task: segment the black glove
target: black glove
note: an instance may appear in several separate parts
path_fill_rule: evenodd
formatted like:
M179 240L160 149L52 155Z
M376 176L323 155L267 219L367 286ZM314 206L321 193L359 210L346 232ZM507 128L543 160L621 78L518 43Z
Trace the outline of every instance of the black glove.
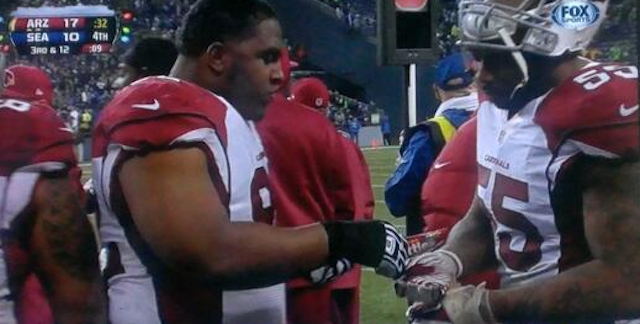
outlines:
M334 280L338 277L349 271L353 268L352 262L345 258L336 260L334 263L324 266L314 270L309 273L309 280L317 285L321 285L330 282Z
M340 258L346 258L356 263L375 268L376 273L386 277L397 279L404 273L408 257L407 242L391 224L380 221L373 221L351 222L345 221L341 222L332 222L324 224L329 240L329 248L331 263Z

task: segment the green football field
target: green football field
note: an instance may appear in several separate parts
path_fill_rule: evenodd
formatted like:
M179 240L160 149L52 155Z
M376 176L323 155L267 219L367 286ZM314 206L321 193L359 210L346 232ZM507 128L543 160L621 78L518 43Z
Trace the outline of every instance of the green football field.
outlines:
M361 293L361 324L401 324L406 323L403 315L406 308L403 300L396 297L393 291L393 282L375 274L372 269L364 269L362 274ZM374 149L364 149L363 152L369 166L374 194L376 199L375 218L385 220L404 229L404 219L397 219L391 216L384 203L383 186L387 178L395 168L395 159L398 147L383 147ZM91 170L89 164L82 164L84 181L89 178Z
M393 283L392 281L376 275L371 269L365 269L362 274L361 293L361 324L399 324L406 323L404 316L404 312L406 308L404 301L396 297L393 291ZM363 152L369 167L373 189L375 196L375 218L388 221L404 230L405 219L396 219L389 212L384 202L383 186L386 180L395 168L395 160L398 147L384 147L373 149L364 149Z

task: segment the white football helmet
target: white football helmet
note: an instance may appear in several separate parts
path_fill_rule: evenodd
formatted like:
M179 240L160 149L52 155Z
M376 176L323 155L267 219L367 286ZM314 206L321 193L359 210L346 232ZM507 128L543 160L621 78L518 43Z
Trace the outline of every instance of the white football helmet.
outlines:
M462 0L459 5L459 23L462 31L461 40L462 45L472 47L481 47L513 51L524 51L546 56L560 56L568 52L578 52L587 48L605 17L609 0ZM560 23L554 15L558 6L576 4L587 4L592 21L584 26L569 25ZM520 41L513 38L518 29L525 33ZM503 44L496 43L502 37ZM506 3L520 3L512 6Z
M521 52L526 52L551 57L559 57L568 53L574 53L585 50L595 35L606 16L606 11L609 0L461 0L459 4L459 23L461 30L461 39L460 44L468 48L502 50L512 52L513 56L524 75L523 84L527 82L528 76L528 67ZM571 19L562 22L559 18L564 10L568 13L570 7L584 7L589 14L588 20L583 23L571 24ZM578 13L573 19L578 20Z

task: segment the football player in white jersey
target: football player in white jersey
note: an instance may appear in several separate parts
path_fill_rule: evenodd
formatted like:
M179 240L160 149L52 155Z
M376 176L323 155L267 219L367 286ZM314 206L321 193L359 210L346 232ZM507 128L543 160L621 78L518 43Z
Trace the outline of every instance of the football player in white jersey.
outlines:
M406 253L406 242L393 227L378 221L364 222L333 222L292 229L274 227L265 155L252 121L260 119L273 94L280 88L283 77L279 58L283 44L280 26L272 7L259 0L198 0L186 16L178 38L179 55L169 77L151 77L136 81L119 92L104 110L94 132L93 175L101 215L100 228L102 241L108 252L104 274L108 282L110 321L115 324L198 323L284 323L284 290L282 286L262 295L271 298L252 298L251 294L228 296L227 290L269 287L343 258L373 267L388 277L397 277L403 272Z
M638 161L638 67L623 64L590 62L578 55L589 44L606 14L608 0L461 0L459 15L463 43L482 64L476 81L486 96L478 108L477 164L479 169L477 196L467 216L454 228L442 249L413 258L407 270L410 274L400 282L399 291L413 303L408 315L419 318L432 318L444 315L455 324L470 324L504 322L519 323L606 323L640 316L640 254L637 249L640 242L640 165ZM501 290L488 290L481 286L456 287L457 277L475 272L497 262L501 278ZM434 312L441 304L444 312Z

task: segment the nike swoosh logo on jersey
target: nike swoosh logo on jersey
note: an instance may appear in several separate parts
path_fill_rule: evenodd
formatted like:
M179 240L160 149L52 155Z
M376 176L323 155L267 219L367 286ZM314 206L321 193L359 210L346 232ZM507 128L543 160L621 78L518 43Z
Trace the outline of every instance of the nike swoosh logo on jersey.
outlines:
M157 110L160 108L160 104L157 99L154 99L154 102L151 104L136 104L132 105L133 108L137 108L149 110Z
M447 165L451 164L452 162L448 161L450 162L436 163L434 165L434 169L440 169L446 166Z
M71 133L74 133L73 129L65 127L64 128L60 127L62 128L59 128L59 130Z
M639 105L636 105L632 107L627 108L623 103L620 107L619 112L621 116L625 117L629 116L639 109Z

